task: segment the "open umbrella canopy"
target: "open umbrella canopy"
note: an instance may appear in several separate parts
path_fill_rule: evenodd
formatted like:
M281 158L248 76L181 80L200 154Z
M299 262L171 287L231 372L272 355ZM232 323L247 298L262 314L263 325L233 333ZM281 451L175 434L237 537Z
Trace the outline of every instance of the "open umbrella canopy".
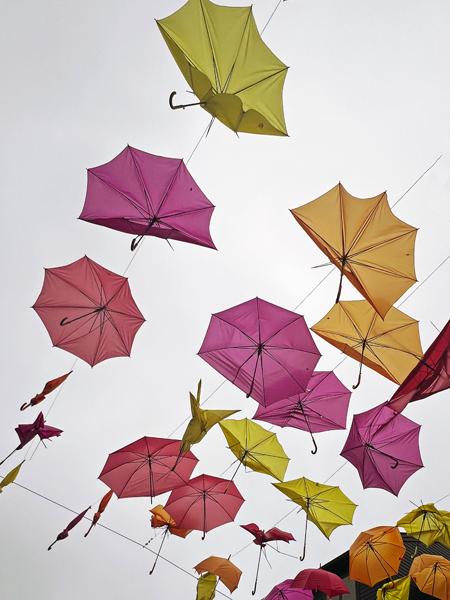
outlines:
M134 301L126 278L107 270L86 256L64 267L46 269L43 288L33 307L40 317L48 331L54 346L61 348L84 360L92 367L98 363L112 357L129 356L135 335L145 320Z
M229 7L219 6L207 0L189 0L183 7L169 17L157 21L160 31L183 75L205 110L235 132L241 132L283 136L287 135L282 102L282 90L288 68L274 55L261 39L255 23L251 7Z
M305 569L298 573L291 583L291 588L300 588L303 590L322 591L328 596L333 597L338 595L350 593L343 580L337 575L320 568L318 569Z
M420 426L402 415L393 411L384 404L354 416L347 440L340 454L357 468L363 487L368 488L374 487L383 489L397 495L405 482L411 475L423 466L420 454L418 441Z
M450 600L450 562L441 556L423 554L415 558L411 566L409 574L420 590L426 594L442 600Z
M223 584L228 588L231 593L238 587L239 581L242 574L241 570L229 560L224 558L213 556L211 556L198 564L193 568L200 574L207 572L216 575Z
M302 316L260 299L256 298L229 309L212 315L208 329L198 355L250 397L265 406L294 394L305 392L310 378L321 355Z
M390 581L377 590L377 600L408 600L409 596L411 578L408 576Z
M313 593L309 590L305 590L298 588L290 587L293 581L292 579L288 579L276 585L269 593L264 600L313 600Z
M397 527L401 527L405 529L406 533L416 538L428 547L440 538L444 532L445 525L444 520L444 514L440 511L431 503L418 507L410 512L397 522Z
M297 221L311 238L341 272L340 285L336 303L339 299L344 274L383 319L392 306L416 280L414 266L414 247L417 229L408 225L393 215L389 206L386 191L372 198L362 199L350 195L340 183L325 194L313 201L291 211Z
M252 470L270 475L282 482L290 459L286 455L274 432L270 432L259 425L248 419L238 420L227 419L227 420L220 422L220 426L227 440L230 449L233 453L243 465L252 469Z
M422 358L422 352L417 321L411 318L394 307L389 311L383 320L366 300L361 301L346 301L338 302L311 330L352 358L360 362L360 370L358 382L354 388L359 385L363 363L385 377L398 384L402 382L411 370Z
M88 184L85 203L80 219L127 233L135 234L140 239L146 235L167 239L187 242L215 249L209 230L210 221L214 207L199 188L188 171L182 159L167 158L150 154L127 146L118 156L104 165L88 169ZM136 247L138 240L133 240L132 249Z
M188 481L198 460L190 451L185 454L182 460L178 461L180 440L149 437L144 437L110 454L99 476L100 480L113 490L119 498L138 497L154 497L183 485Z

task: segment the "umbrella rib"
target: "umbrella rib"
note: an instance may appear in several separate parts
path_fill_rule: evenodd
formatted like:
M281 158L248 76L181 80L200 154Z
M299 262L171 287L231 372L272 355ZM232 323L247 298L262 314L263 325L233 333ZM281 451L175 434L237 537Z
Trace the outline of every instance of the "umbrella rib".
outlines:
M183 163L183 159L180 159L179 165L178 166L173 176L161 201L158 208L155 212L155 217L158 217L158 213L162 208L169 195L174 183L177 176Z
M363 235L369 224L374 214L377 210L384 197L386 196L386 192L384 192L380 199L369 214L366 219L361 226L352 244L350 245L346 254L349 254L351 250L356 244Z
M88 168L88 172L95 176L103 183L118 193L127 201L145 218L149 218L150 214L144 212L141 206L135 202L135 201L120 190L104 179L92 170Z
M237 95L253 87L254 87L267 80L278 75L283 72L288 70L288 67L284 67L286 68L281 69L278 71L267 76L262 79L255 82L235 92L233 92L233 95Z
M219 75L215 56L207 23L205 14L202 0L200 0L200 5L203 17L206 32L211 53L212 63L213 66L216 85L217 90L221 90Z
M151 214L152 208L151 200L151 196L149 192L146 187L140 171L137 165L137 163L131 147L129 145L127 146L130 150L130 153L132 158L135 169L144 192L144 196L146 201L148 213ZM153 213L152 218L154 215Z
M411 229L413 230L398 235L377 243L375 243L360 250L349 256L349 260L366 252L395 242L409 235L414 231L417 231L416 227Z
M62 276L52 270L48 269L45 270L50 272L52 276L56 277L62 281L67 285L73 288L80 293L86 298L93 304L98 307L99 305L97 302L86 293L78 288L72 283L63 278ZM53 306L49 306L49 308L53 308ZM66 307L67 305L63 306L61 307ZM57 304L56 307L58 306ZM73 307L76 308L78 307Z
M223 87L220 91L225 94L229 85L239 53L242 44L243 38L249 22L250 16L252 12L252 8L250 5L248 12L247 18L243 28L241 38L238 45L236 52L235 58L233 62L226 80Z

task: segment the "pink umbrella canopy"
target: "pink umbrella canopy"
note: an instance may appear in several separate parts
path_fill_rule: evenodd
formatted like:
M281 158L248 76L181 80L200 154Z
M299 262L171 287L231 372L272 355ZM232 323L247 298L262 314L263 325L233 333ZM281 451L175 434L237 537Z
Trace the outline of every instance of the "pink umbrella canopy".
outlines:
M347 587L341 578L337 575L320 568L318 569L305 569L298 573L292 582L291 588L300 588L303 590L321 591L331 597L343 594L348 594L350 593Z
M264 547L268 542L275 541L283 541L288 543L290 541L295 541L295 539L291 533L280 530L276 527L272 528L267 531L261 530L256 524L252 523L247 525L241 525L241 527L253 535L255 539L252 541L257 545Z
M40 412L34 423L18 425L15 429L20 440L20 444L17 449L21 449L37 435L42 440L61 435L62 431L57 428L45 425L43 413Z
M128 146L109 163L88 170L88 183L85 204L79 219L138 236L132 243L133 251L144 235L186 242L215 249L209 230L210 221L214 207L197 185L188 171L182 159L167 158L153 155Z
M189 481L186 485L173 490L170 495L165 507L179 528L192 529L203 531L203 538L207 532L226 523L233 521L244 500L234 483L228 480L207 475L201 475Z
M346 429L347 414L351 393L340 381L332 371L330 372L317 372L313 373L307 385L307 391L272 404L266 408L260 405L253 418L258 420L262 420L281 427L292 427L307 431L311 434L331 430ZM317 449L315 441L312 437L315 448L314 453Z
M126 278L107 270L86 256L64 267L46 269L42 291L33 307L43 322L48 331L54 346L61 348L84 360L92 367L100 362L112 357L129 356L135 335L145 320L134 301Z
M450 388L450 319L430 346L421 360L402 383L387 404L391 409L401 413L408 403L422 399L440 391Z
M264 599L265 600L313 600L313 593L309 590L304 590L300 588L296 588L290 587L293 581L292 579L287 579L274 587Z
M346 443L340 454L357 468L363 488L381 488L397 496L403 485L410 476L423 466L420 454L418 441L420 426L407 418L384 405L380 405L368 411L354 416L352 425Z
M310 378L321 355L302 316L260 299L256 298L213 315L203 342L198 354L209 364L253 399L265 406L292 395L305 392Z
M189 479L198 461L193 453L189 451L183 455L182 459L178 460L179 456L180 440L166 439L150 437L144 437L109 455L104 467L99 477L119 498L138 497L153 497L184 485Z

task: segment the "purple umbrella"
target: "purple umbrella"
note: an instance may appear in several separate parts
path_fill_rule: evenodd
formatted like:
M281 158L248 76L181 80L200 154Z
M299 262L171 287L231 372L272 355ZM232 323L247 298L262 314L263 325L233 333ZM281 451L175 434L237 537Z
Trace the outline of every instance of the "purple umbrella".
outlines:
M281 427L293 427L310 432L315 449L311 451L314 455L317 451L317 446L312 433L346 428L347 412L351 393L340 381L332 371L330 372L315 372L308 383L306 392L282 400L272 404L266 408L259 406L253 418L265 421Z
M302 316L260 299L256 298L219 313L213 314L204 340L198 354L208 363L250 397L265 406L292 395L305 392L309 380L319 359L320 355L307 326Z
M412 474L423 466L418 443L420 426L402 415L393 411L384 405L380 405L368 411L354 416L353 422L346 442L341 454L345 458L356 467L362 482L363 488L380 488L397 495L405 482Z
M120 231L137 235L130 246L133 251L145 234L161 238L187 242L216 249L208 229L214 207L197 185L181 159L167 158L153 155L127 146L118 156L108 163L88 170L88 185L85 203L80 219Z
M312 591L308 590L304 590L299 588L292 588L290 587L293 581L292 579L287 579L274 587L265 598L264 600L313 600L313 595Z
M56 539L48 548L50 551L52 547L57 541L61 541L69 536L69 531L73 528L83 519L85 515L91 507L88 507L88 508L76 516L67 526L61 533L59 533Z

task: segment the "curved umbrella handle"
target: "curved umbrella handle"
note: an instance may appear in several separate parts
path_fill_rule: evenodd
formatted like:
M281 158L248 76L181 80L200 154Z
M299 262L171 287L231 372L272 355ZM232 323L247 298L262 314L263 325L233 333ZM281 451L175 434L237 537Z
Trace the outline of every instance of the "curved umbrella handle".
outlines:
M139 244L142 238L142 236L138 236L132 240L131 245L131 251L135 251Z
M65 321L66 322L68 318L69 317L65 317L61 320L60 325L61 326L62 326L66 325Z
M305 559L306 549L306 544L305 544L303 549L303 553L302 556L299 557L299 560L302 561Z
M393 459L395 462L394 466L391 466L391 469L396 469L398 467L399 463L399 461L394 458Z
M311 454L315 455L317 453L318 449L316 442L313 436L311 434L312 441L314 446L314 450L311 450Z
M31 402L27 403L24 403L20 408L21 411L23 411L30 406L31 406Z
M169 99L169 104L172 110L180 109L184 109L189 106L204 105L207 103L205 102L200 102L190 103L185 105L179 104L181 105L174 105L173 103L173 99L177 92L175 91L170 94Z

